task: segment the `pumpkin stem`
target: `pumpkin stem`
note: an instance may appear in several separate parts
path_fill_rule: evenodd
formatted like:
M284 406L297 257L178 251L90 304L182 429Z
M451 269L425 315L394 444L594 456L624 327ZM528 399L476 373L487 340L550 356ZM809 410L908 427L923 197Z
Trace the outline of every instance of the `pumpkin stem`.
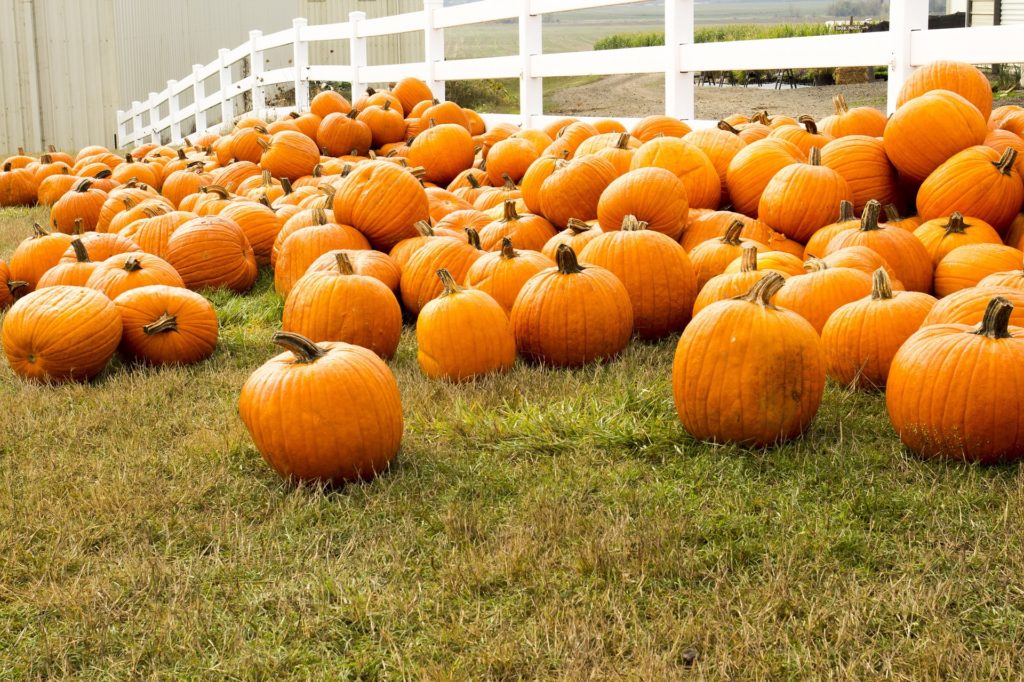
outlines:
M293 120L300 118L302 116L297 112L289 112L288 116Z
M72 240L71 245L74 251L77 261L77 262L84 263L91 262L86 247L79 237Z
M131 164L131 163L135 163L135 160L130 153L126 153L124 159L125 157L125 162ZM180 149L179 152L183 153Z
M327 352L302 335L290 332L279 332L274 333L272 337L272 342L292 352L295 357L296 364L309 364L314 362L324 356Z
M431 117L428 122L428 128L432 128L436 126L437 124L436 119L432 117Z
M964 234L969 225L965 223L963 214L955 212L950 215L949 220L944 227L947 235L954 234Z
M353 275L355 272L348 254L343 251L337 251L335 254L335 259L339 272L343 275Z
M84 226L82 218L75 218L73 230L74 234L80 235L84 233Z
M628 214L624 216L620 229L623 231L638 231L647 229L648 225L647 221L642 221L638 219L634 215Z
M52 157L48 154L43 154L40 158L40 162L43 164L49 164L53 163Z
M112 176L112 170L106 169L95 174L92 180L99 179L104 179L108 178ZM91 180L90 183L91 185Z
M269 170L263 170L261 174L262 180L262 185L265 187L269 187L273 185L273 179L271 174Z
M23 156L25 155L25 151L23 147L18 147L17 150L17 152L19 156Z
M971 333L997 339L1010 338L1011 335L1008 330L1009 320L1014 308L1013 304L1007 299L1003 297L995 297L988 304L984 314L983 320L977 329Z
M353 167L350 163L345 163L342 168L340 175L341 178L347 177L351 172Z
M833 103L836 115L841 115L849 112L849 107L844 96L841 92L833 97Z
M143 333L150 335L177 330L177 317L169 314L165 312L155 321L143 327Z
M567 228L571 230L576 236L592 229L591 225L581 220L574 218L570 218L567 223Z
M129 255L126 259L122 267L126 271L130 272L137 271L143 269L136 255Z
M881 209L880 203L875 200L870 200L866 205L862 217L860 231L869 231L881 229L879 223L879 217Z
M83 193L89 190L92 185L94 180L90 178L85 178L77 183L74 189L76 192ZM99 178L99 175L95 176Z
M1012 147L1007 147L1004 151L999 161L994 163L995 167L1002 173L1005 175L1009 175L1013 168L1018 156L1018 151Z
M289 195L293 192L293 188L291 183L288 178L282 178L280 183L285 195Z
M420 236L428 237L426 236L434 236L434 232L431 226L428 221L423 220L415 222L414 227Z
M28 287L28 282L20 280L15 280L7 282L7 286L9 291L13 296L17 296L17 291L23 288Z
M441 296L446 296L458 293L464 289L458 285L450 273L446 268L440 268L436 273L443 285L443 291Z
M617 141L615 147L619 149L627 149L632 135L628 132L624 132L620 133Z
M808 273L819 272L828 269L828 266L822 259L812 256L807 259L802 268Z
M895 204L889 203L884 206L884 211L887 218L887 222L897 222L903 219L900 214L898 209Z
M322 177L323 167L322 163L318 163L314 168L311 175L315 178L319 178Z
M819 148L815 146L811 148L809 155L809 164L813 166L821 166L821 152Z
M354 120L356 119L360 112L356 108L352 108L346 115L347 118ZM357 154L352 154L355 155Z
M42 228L40 224L34 223L32 228L33 230L33 238L39 238L47 236L49 234L46 230Z
M520 218L516 210L516 200L507 200L503 202L503 215L502 222L518 221Z
M763 110L758 112L751 116L751 121L759 123L763 125L770 126L771 120L767 110Z
M200 191L207 193L213 193L223 200L226 200L230 198L230 194L222 185L211 185L201 188Z
M468 243L476 249L481 251L481 244L478 232L474 228L470 227L466 227L464 230L467 236Z
M471 173L466 176L467 181L472 189L479 189L482 187L474 174Z
M135 200L130 197L124 197L122 200L125 210L128 210L136 206Z
M386 100L382 108L385 112L390 110L391 102L390 100Z
M264 194L259 197L258 202L269 208L272 208L269 200L267 196Z
M562 243L558 246L556 254L556 260L559 272L566 275L581 273L585 268L579 264L575 251L567 244Z
M774 308L771 303L771 299L782 287L785 283L785 278L777 272L773 271L767 271L765 275L753 285L747 294L739 296L734 300L743 300L752 303L758 304L762 306Z
M849 200L841 200L839 210L839 217L837 222L846 222L855 220L856 216L854 210L854 205Z
M13 164L10 162L6 162L3 166L3 172L10 172L12 169Z
M729 226L721 239L722 243L733 246L738 246L741 244L740 235L744 227L744 223L739 220L734 220Z
M747 244L742 247L740 271L743 273L750 272L758 271L758 250L756 244Z
M507 236L502 238L501 251L501 258L504 260L510 260L518 257L518 253L514 250L511 238Z
M186 160L187 158L184 149L178 149L176 153L179 160Z
M312 216L316 225L324 225L328 222L325 209L321 208L317 208L313 210Z
M740 131L728 122L724 120L720 120L717 124L717 128L735 135L738 135Z
M258 137L256 140L257 143L263 150L265 152L269 150L271 145L266 139L260 138Z
M807 132L813 135L818 134L818 129L815 121L813 117L805 114L798 117L798 122L804 125Z
M516 190L516 184L508 174L509 173L503 173L502 176L504 181L503 190L507 192L511 192Z
M879 267L873 274L871 296L872 300L889 300L893 298L893 294L891 286L891 281L884 267Z

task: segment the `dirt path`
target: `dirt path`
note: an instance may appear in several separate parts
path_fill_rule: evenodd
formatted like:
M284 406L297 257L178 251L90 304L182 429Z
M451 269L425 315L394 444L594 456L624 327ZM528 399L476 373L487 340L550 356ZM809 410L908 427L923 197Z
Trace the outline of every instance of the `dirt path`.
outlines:
M884 108L887 84L882 80L873 83L839 86L827 86L777 90L764 88L722 87L701 86L697 90L696 114L699 119L718 119L732 113L767 109L770 113L807 114L820 118L832 113L831 97L842 91L850 105L868 105ZM660 111L663 105L664 78L656 73L638 76L630 75L611 76L589 84L566 88L551 95L549 109L551 113L577 115L637 117Z

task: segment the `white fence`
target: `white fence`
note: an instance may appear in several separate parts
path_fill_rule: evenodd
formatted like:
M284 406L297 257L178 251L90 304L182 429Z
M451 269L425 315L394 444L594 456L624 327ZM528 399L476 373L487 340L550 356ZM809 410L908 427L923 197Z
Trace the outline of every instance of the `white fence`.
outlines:
M889 65L888 102L891 112L900 87L913 68L941 58L979 64L1024 61L1024 26L978 27L928 31L928 0L891 0L890 30L883 32L716 43L694 44L694 0L665 0L665 46L547 54L542 51L542 17L547 14L606 6L632 4L642 0L483 0L444 8L442 0L424 0L424 10L368 20L363 12L351 12L348 22L309 26L304 18L295 19L291 28L266 35L253 30L248 41L232 49L220 49L216 60L206 65L195 65L191 74L117 114L117 145L124 147L168 137L172 143L181 141L183 127L201 132L221 125L207 126L207 111L219 108L221 122L236 120L235 98L249 92L252 112L264 116L308 108L310 81L350 81L353 93L361 93L367 84L392 82L408 75L424 79L439 99L444 97L444 81L492 78L519 78L520 110L519 115L484 115L490 121L507 120L524 126L541 124L552 118L543 112L543 77L665 73L665 113L683 119L694 120L694 73L705 71L762 70ZM445 28L514 19L518 21L518 54L498 57L450 60L445 58ZM367 65L366 38L422 30L424 37L424 60L416 63ZM308 44L325 41L337 42L339 54L347 40L348 65L309 65ZM294 86L294 106L267 109L265 88L281 84ZM292 66L264 71L263 51L291 46ZM249 57L250 73L239 81L233 78L232 67ZM217 76L217 91L206 93L206 80ZM191 104L180 106L182 98L191 92Z

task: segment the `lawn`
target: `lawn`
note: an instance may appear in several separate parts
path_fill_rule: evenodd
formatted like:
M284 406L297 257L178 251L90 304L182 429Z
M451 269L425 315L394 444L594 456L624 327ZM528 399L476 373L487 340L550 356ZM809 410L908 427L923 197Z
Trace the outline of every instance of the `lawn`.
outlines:
M195 368L154 370L115 364L92 384L57 387L26 385L0 367L0 679L52 678L381 679L822 679L1016 679L1024 636L1024 524L1019 468L921 462L902 450L885 417L884 398L828 387L819 417L805 437L784 447L759 452L693 442L677 421L669 389L674 338L654 345L636 342L616 361L571 372L519 365L508 375L460 386L425 381L417 370L413 331L407 330L393 367L402 391L406 420L404 446L392 469L374 482L331 491L282 483L256 453L236 412L237 393L247 374L277 351L267 342L283 307L265 273L250 296L213 295L223 325L215 357ZM0 212L0 257L5 257L44 210Z

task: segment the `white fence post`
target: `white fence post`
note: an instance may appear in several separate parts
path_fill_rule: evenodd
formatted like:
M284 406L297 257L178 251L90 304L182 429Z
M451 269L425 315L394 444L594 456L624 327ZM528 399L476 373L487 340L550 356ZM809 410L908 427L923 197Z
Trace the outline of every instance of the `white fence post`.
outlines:
M194 115L195 131L197 134L205 131L207 127L206 112L201 108L203 99L205 99L205 84L200 78L201 65L196 64L192 66L193 82Z
M137 145L143 136L142 113L142 103L138 101L132 101L132 134L130 139L133 146Z
M542 54L542 17L531 13L531 0L520 0L519 27L519 54L521 65L520 92L520 125L524 128L532 127L532 118L543 115L543 80L532 75L532 56Z
M234 117L233 104L230 90L232 82L231 75L230 66L227 62L229 50L225 48L221 48L218 52L219 60L219 82L221 106L221 115L222 125L226 124L231 125Z
M441 100L445 100L445 82L436 80L436 62L445 60L445 51L444 32L443 28L435 28L434 10L443 8L443 0L423 0L425 20L424 31L424 41L426 72L426 83L433 93L435 98Z
M308 43L302 39L302 29L306 27L308 21L304 18L297 18L292 21L294 31L293 44L293 63L295 74L294 80L295 94L295 108L300 111L309 109L308 68L309 64L308 53Z
M265 90L263 85L264 61L264 50L258 46L262 38L262 31L258 30L249 31L250 53L250 73L253 78L253 83L251 89L251 104L252 110L257 116L261 116L266 106Z
M160 118L159 114L158 93L150 92L148 100L150 131L150 141L159 144L161 140L158 125Z
M898 95L903 84L913 71L911 64L911 31L927 30L928 22L928 0L891 0L889 34L892 49L888 69L887 110L890 115L895 111Z
M168 102L170 125L170 141L173 145L182 139L180 122L177 118L180 110L178 98L178 94L175 91L177 84L177 80L170 80L167 82Z
M692 71L682 71L685 67L680 60L680 46L694 43L694 0L665 0L665 48L668 52L665 56L666 71L665 78L665 113L675 118L695 119L694 82L694 75Z
M367 85L362 79L361 69L367 65L367 55L366 38L359 36L359 23L366 19L366 12L350 12L348 16L351 29L351 37L349 42L350 54L350 63L352 72L351 81L351 94L352 104L365 90Z

